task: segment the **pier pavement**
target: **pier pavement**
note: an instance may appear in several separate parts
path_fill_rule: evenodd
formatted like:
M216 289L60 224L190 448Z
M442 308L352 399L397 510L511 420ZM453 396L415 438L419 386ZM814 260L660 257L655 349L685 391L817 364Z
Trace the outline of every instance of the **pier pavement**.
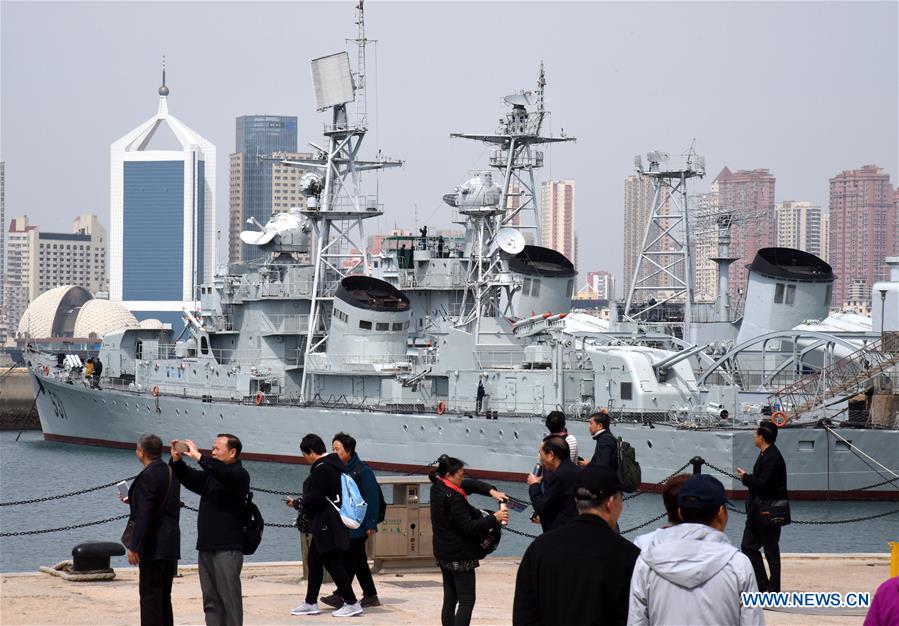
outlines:
M0 623L7 625L122 625L139 623L137 568L116 568L116 580L91 583L73 583L42 573L3 574L0 578ZM335 619L325 610L320 616L291 617L289 610L301 603L305 590L299 562L246 563L243 570L244 617L247 625L303 625L336 624ZM783 554L783 579L789 591L866 591L872 593L889 575L889 557L878 554ZM442 590L440 573L435 570L392 572L376 575L375 580L383 606L366 610L364 614L349 620L355 625L439 625ZM489 558L482 562L477 575L477 598L472 625L510 625L518 558ZM204 624L204 619L196 565L182 565L172 587L175 624ZM809 615L765 611L767 624L778 625L842 624L862 625L864 615ZM323 594L331 593L333 585L324 585Z

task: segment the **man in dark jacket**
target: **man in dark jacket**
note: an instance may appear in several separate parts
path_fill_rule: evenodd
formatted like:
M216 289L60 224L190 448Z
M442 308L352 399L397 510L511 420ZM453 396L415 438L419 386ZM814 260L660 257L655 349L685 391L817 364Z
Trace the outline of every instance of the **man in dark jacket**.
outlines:
M290 611L292 615L315 615L321 613L317 603L325 568L337 585L337 593L345 604L331 615L345 617L361 614L363 610L352 589L351 579L344 566L344 552L350 548L349 532L340 517L334 503L340 501L341 487L341 476L346 468L344 464L336 454L326 454L325 444L319 436L311 433L304 436L300 444L300 450L306 462L311 465L309 476L304 480L301 502L289 497L287 504L296 508L302 505L309 515L312 538L308 550L306 567L307 575L307 590L304 602Z
M335 435L332 442L332 450L346 466L345 470L359 485L361 495L367 504L366 514L359 528L349 530L350 547L344 554L344 567L348 574L351 584L354 577L358 579L363 593L360 603L363 608L381 605L368 563L366 548L367 539L377 533L378 518L380 507L380 491L375 474L359 457L356 451L356 440L348 434L342 432ZM343 606L344 601L336 591L329 596L321 598L322 602L336 608Z
M618 443L610 430L610 417L607 409L601 409L589 417L588 428L592 437L596 443L594 455L589 462L584 461L580 463L583 468L588 465L608 468L617 473L619 463L618 452Z
M605 468L589 467L578 473L576 483L577 508L579 515L563 527L536 538L525 552L517 572L512 621L515 626L553 625L562 624L573 626L626 624L628 615L629 588L632 573L640 551L634 545L613 531L623 508L621 489L616 473Z
M760 453L754 465L752 473L748 473L742 468L736 469L742 482L748 489L746 524L741 544L741 549L751 562L754 570L759 591L768 591L779 592L781 587L781 569L779 543L781 531L780 527L762 526L758 516L758 500L786 499L788 495L787 488L787 473L784 458L774 443L777 436L777 427L770 422L763 422L758 428L755 435L755 444ZM770 572L770 578L766 573L760 549L763 548Z
M215 438L209 455L202 454L192 440L176 441L171 442L172 459L171 466L175 475L184 487L200 496L197 529L198 568L205 616L207 626L229 626L242 624L243 619L241 582L240 577L243 561L243 514L250 487L250 478L239 458L242 447L240 440L232 434L222 433ZM199 463L200 469L194 469L187 466L181 458L183 453Z
M538 451L545 474L541 477L529 473L526 480L529 486L529 494L534 511L539 515L541 525L544 532L559 528L577 515L574 495L576 478L580 470L570 459L569 447L565 439L557 435L552 435L545 438Z
M130 507L130 520L134 521L131 539L126 546L129 565L139 565L140 614L142 626L154 625L171 626L173 622L171 595L172 583L180 556L180 485L162 459L162 441L154 434L145 434L137 441L136 456L144 467L131 486L126 500Z

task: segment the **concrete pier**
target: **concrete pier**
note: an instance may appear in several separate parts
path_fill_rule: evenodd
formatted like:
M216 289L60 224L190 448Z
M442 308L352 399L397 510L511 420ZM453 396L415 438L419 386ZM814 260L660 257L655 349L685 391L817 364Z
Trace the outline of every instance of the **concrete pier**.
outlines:
M117 579L108 582L72 583L41 573L3 574L0 578L0 619L4 625L32 624L51 625L119 625L139 623L137 568L117 568ZM889 576L889 557L877 554L833 555L792 554L783 556L783 579L787 591L871 592ZM334 619L327 610L318 616L291 617L289 610L302 602L305 589L298 562L246 564L243 571L244 617L247 625L294 624L335 624ZM383 606L366 610L363 615L350 621L359 625L438 625L442 596L441 576L437 570L423 572L389 573L374 576ZM483 562L477 573L477 600L472 623L476 625L510 624L515 577L519 558L490 558ZM202 624L204 620L196 565L182 565L173 586L175 624ZM863 615L811 615L765 611L767 624L825 624L862 625ZM332 592L333 584L322 587L322 595Z

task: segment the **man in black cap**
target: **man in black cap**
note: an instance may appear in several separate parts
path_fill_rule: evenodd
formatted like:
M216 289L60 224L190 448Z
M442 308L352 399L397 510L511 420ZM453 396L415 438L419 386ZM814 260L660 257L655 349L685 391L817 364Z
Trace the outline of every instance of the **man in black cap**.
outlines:
M557 530L546 533L536 538L526 551L518 569L513 609L513 625L565 625L626 624L628 617L628 594L631 577L640 550L614 531L623 508L621 487L616 473L606 468L591 466L579 472L576 481L576 502L579 515Z
M725 491L722 483L710 475L694 475L681 486L677 498L681 524L659 531L639 555L632 574L628 625L671 625L690 624L695 626L729 624L747 626L765 624L762 608L742 606L741 593L758 591L750 560L732 544L724 533L728 520Z
M763 422L758 428L755 435L755 444L760 453L754 465L752 473L748 473L742 468L736 469L742 482L748 489L748 497L746 503L747 520L740 548L753 565L759 589L763 591L779 592L781 588L781 567L779 545L781 530L780 526L763 526L758 514L759 501L772 500L782 500L787 498L787 473L784 458L775 444L778 429L770 422ZM770 578L766 573L760 549L763 548L770 572Z

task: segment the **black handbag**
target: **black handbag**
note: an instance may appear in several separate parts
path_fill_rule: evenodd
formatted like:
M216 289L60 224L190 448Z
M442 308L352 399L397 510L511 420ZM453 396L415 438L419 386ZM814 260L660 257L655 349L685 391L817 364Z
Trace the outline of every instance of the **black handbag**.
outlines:
M760 526L768 528L777 528L791 524L791 515L789 501L786 499L764 500L756 499L755 504L755 514Z
M478 558L483 559L497 549L501 539L501 526L491 526L482 537L478 546ZM484 517L493 515L492 511L480 510Z
M133 538L134 529L136 525L136 522L133 517L129 517L124 531L121 537L121 542L127 549ZM166 491L163 499L161 500L160 505L156 511L155 511L152 523L155 523L159 516L162 512L167 502L170 492L172 481L172 471L171 466L168 466L168 472L169 478Z

